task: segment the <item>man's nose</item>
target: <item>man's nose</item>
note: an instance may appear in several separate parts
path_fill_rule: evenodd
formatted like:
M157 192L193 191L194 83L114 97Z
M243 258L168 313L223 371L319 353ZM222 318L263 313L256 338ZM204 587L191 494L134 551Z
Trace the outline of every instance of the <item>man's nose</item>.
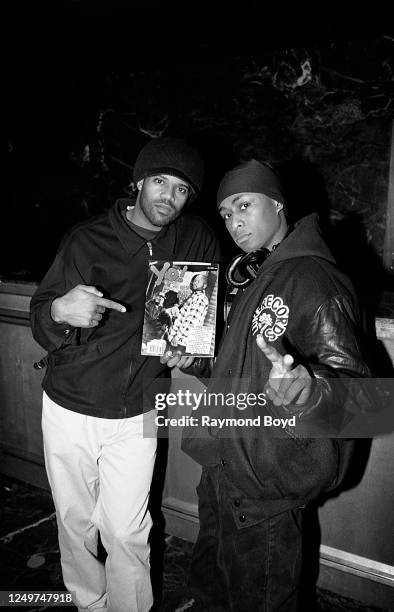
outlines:
M161 197L165 200L170 201L174 201L175 199L175 189L169 186L164 186L161 193Z
M233 214L231 221L231 231L235 233L241 226L242 228L243 223L242 219L237 215Z

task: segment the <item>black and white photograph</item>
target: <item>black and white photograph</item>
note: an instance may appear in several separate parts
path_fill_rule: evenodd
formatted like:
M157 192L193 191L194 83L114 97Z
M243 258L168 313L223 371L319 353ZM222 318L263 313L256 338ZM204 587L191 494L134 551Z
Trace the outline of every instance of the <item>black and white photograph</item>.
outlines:
M1 8L1 44L0 434L0 608L6 610L102 612L394 612L394 25L389 5L287 5L256 0L39 0L32 2L4 1Z

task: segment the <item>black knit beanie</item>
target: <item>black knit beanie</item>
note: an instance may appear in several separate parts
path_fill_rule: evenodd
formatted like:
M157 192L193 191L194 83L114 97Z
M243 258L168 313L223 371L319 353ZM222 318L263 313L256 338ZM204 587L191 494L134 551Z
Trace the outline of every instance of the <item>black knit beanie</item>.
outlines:
M253 159L239 165L232 170L226 173L219 186L217 197L217 205L219 206L222 201L228 197L240 193L259 193L285 204L285 198L280 180L276 172L267 165Z
M136 183L143 178L157 174L167 174L181 178L190 184L196 196L201 190L204 177L204 163L197 149L182 139L169 137L154 138L146 144L139 153L134 166L133 177L134 182Z

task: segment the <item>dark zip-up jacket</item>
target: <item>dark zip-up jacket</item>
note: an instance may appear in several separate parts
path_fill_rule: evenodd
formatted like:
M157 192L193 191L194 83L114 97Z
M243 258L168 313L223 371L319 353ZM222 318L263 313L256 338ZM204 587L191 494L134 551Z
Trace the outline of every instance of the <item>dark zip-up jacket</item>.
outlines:
M338 387L339 377L351 378L369 376L369 370L364 359L364 334L357 300L350 281L338 268L320 233L315 214L303 219L262 265L255 280L244 291L238 291L231 310L228 328L221 344L208 389L212 393L226 392L262 394L272 366L256 344L256 334L261 333L268 344L274 346L281 354L290 353L313 372L319 383L304 410L303 422L322 420L323 432L316 438L298 437L296 428L259 427L254 429L232 427L220 428L211 427L209 437L197 437L191 428L185 435L182 448L202 465L222 464L231 508L238 528L243 528L263 520L269 516L304 504L340 483L348 466L354 444L352 440L332 439L333 431L340 431L344 407L342 399L346 400L346 388ZM230 405L222 406L220 417L238 418L268 415L275 417L291 417L284 411L281 415L268 399L265 407L257 406L241 411ZM333 428L324 435L326 424Z
M156 357L141 356L141 342L149 259L218 262L219 258L218 244L214 233L204 220L195 216L184 214L167 227L162 228L154 238L148 242L132 230L124 217L123 210L134 201L121 199L106 213L80 224L71 230L64 239L51 267L39 286L31 301L31 321L33 336L48 353L48 366L43 382L43 388L50 398L63 407L83 414L106 418L121 418L134 416L144 411L142 392L154 378L168 377L170 370ZM67 292L78 284L95 286L108 298L126 306L127 312L107 311L100 325L92 329L74 328L68 325L55 323L50 316L51 301Z

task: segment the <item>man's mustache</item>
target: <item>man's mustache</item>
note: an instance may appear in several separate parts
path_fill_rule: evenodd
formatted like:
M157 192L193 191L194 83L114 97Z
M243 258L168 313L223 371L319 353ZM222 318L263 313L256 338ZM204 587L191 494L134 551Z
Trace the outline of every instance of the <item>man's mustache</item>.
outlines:
M157 204L162 204L168 206L174 211L177 209L175 207L171 202L167 201L160 200L155 200L154 203Z

